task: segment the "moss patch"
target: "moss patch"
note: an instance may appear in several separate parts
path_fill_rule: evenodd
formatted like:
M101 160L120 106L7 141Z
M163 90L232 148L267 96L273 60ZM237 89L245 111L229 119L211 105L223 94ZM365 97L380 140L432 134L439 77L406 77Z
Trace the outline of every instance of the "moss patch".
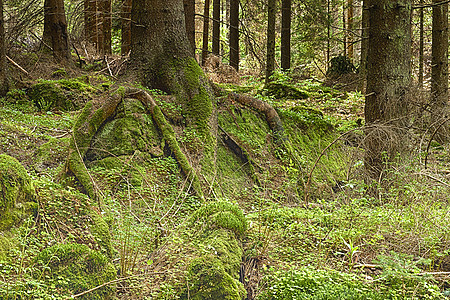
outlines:
M35 259L38 264L43 267L44 277L48 283L54 285L56 290L63 290L72 295L80 293L115 279L116 277L116 270L106 257L97 251L89 249L86 245L76 244L59 244L43 250ZM90 299L94 300L113 299L116 289L112 283L85 295L80 299Z
M7 229L16 224L37 210L37 206L35 200L35 191L34 186L30 178L25 169L16 159L5 154L0 154L0 223L0 230Z

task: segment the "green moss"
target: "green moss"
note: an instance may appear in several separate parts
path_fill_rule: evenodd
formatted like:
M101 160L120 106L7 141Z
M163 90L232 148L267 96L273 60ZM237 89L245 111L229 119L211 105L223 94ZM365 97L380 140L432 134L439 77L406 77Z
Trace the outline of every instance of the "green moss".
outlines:
M36 211L35 198L35 191L34 186L30 178L25 169L16 159L5 154L0 154L0 223L0 229L6 229L16 224L28 216Z
M63 78L68 76L68 75L67 71L63 68L60 68L58 69L52 73L52 77L55 78Z
M7 253L8 251L11 247L11 243L10 239L2 235L0 235L0 261L6 261L7 259Z
M67 138L53 139L42 145L35 151L34 156L34 166L35 170L39 172L51 170L56 168L60 165L63 164L66 158L69 144L70 144L70 137L65 137Z
M111 243L111 236L108 225L102 216L98 212L94 211L90 214L92 219L93 223L90 229L91 232L100 247L101 251L109 257L111 258L113 253L113 249Z
M270 82L265 88L267 91L267 95L274 97L278 99L284 98L293 99L306 99L310 96L309 95L306 91L301 90L297 87L293 85L285 83L274 82Z
M59 244L43 250L34 260L41 267L44 274L35 274L42 278L46 278L48 285L52 286L60 292L63 290L72 295L77 294L98 286L106 282L113 281L116 277L116 271L114 267L104 255L97 251L89 249L86 245L76 244ZM90 299L94 300L113 299L116 289L114 284L109 284L83 296L79 299Z
M295 127L301 130L305 131L309 130L316 131L320 133L324 133L328 132L333 129L333 125L329 121L325 119L322 112L317 110L302 106L297 106L287 109L280 109L278 112L280 116L285 124L291 123Z

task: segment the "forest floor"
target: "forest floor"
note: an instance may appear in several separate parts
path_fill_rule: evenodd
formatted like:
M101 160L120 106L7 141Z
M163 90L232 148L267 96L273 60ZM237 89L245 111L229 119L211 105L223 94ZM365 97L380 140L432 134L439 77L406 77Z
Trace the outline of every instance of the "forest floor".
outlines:
M208 185L206 197L232 203L243 213L247 228L243 234L236 234L241 250L239 270L224 268L246 288L247 299L444 299L450 296L450 146L428 141L431 133L417 125L410 129L408 151L390 164L384 181L368 185L365 180L363 162L364 96L358 91L346 91L344 85L331 87L316 79L297 79L291 74L277 74L271 86L265 87L261 78L225 74L210 68L207 73L223 90L247 94L269 103L275 108L282 119L287 139L277 144L263 116L223 96L217 99L218 123L222 134L233 140L244 155L238 156L220 141L217 148L217 173L214 178L201 178ZM0 299L66 299L73 295L87 299L179 299L190 299L189 279L194 278L184 258L222 251L205 237L190 232L192 216L205 205L187 189L189 184L181 174L177 163L167 150L156 129L141 129L152 122L135 102L126 102L110 123L100 130L85 159L88 172L102 194L103 203L96 203L78 190L76 185L61 184L74 125L86 102L106 98L116 87L116 79L123 66L118 58L107 70L97 61L78 69L65 69L46 64L44 72L23 80L0 101L0 153L15 157L31 176L36 192L37 210L11 225L1 225L0 254ZM158 99L166 118L172 121L180 146L185 153L192 154L200 145L196 132L177 124L178 107ZM91 279L88 271L73 268L62 260L68 252L82 264L89 264L90 259L101 266L102 278ZM81 251L75 247L68 250L59 245L86 245ZM107 258L104 262L96 256L97 252ZM90 293L80 294L100 285ZM86 282L75 281L84 276Z

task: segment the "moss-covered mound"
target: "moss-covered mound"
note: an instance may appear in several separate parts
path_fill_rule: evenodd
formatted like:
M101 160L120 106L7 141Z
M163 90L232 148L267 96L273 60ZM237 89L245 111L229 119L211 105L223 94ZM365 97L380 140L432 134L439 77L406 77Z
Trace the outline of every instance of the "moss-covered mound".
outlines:
M52 139L47 142L43 144L35 151L34 156L34 168L37 172L41 172L55 169L56 168L64 163L66 159L68 148L70 141L70 137L66 137L64 138L56 139Z
M55 287L55 289L67 295L74 295L88 290L113 280L116 279L116 270L106 257L99 252L91 249L85 245L77 244L58 244L42 251L35 259L36 263L42 267L44 274L40 274L40 278L46 278L46 282ZM110 284L102 287L80 297L80 299L102 300L107 299L113 299L116 289L114 284Z
M272 96L278 99L284 98L293 99L305 99L309 97L308 93L290 84L281 83L275 82L273 82L268 84L265 88L267 91L267 95Z
M78 109L83 105L91 98L90 93L94 92L93 88L85 83L75 79L68 80L66 79L62 79L58 80L42 80L33 85L27 92L28 97L36 106L40 111L48 111L54 109L66 111Z
M239 271L242 259L243 251L238 239L247 229L247 224L246 220L238 206L226 201L211 202L199 209L192 217L190 221L191 226L198 229L198 235L195 241L196 246L202 255L192 260L188 268L188 289L182 295L182 299L188 299L187 294L192 299L228 299L239 300L245 298L246 292L243 285L239 280Z
M35 201L35 190L31 179L22 165L16 159L5 154L0 154L0 230L5 230L18 223L37 210L37 205Z

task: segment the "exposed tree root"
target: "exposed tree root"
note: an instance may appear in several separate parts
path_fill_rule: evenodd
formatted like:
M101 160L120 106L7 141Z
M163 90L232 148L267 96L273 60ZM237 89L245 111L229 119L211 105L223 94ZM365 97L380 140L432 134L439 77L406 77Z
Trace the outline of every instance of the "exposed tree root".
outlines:
M73 137L70 144L68 157L62 177L66 178L73 175L83 187L89 197L101 203L101 198L93 180L90 175L84 163L84 159L93 138L97 131L109 118L113 116L118 105L124 97L134 98L140 101L146 107L170 148L185 175L192 184L195 193L203 200L204 198L200 182L197 175L184 154L181 150L175 136L172 126L168 123L160 109L152 97L145 91L138 89L127 89L123 95L115 94L99 108L91 101L86 105L73 128Z
M284 141L287 139L284 134L284 128L282 124L281 120L278 114L274 108L269 104L261 100L245 95L237 94L232 92L228 94L228 98L233 101L237 101L241 104L251 108L265 115L267 121L269 126L273 132L276 141Z

